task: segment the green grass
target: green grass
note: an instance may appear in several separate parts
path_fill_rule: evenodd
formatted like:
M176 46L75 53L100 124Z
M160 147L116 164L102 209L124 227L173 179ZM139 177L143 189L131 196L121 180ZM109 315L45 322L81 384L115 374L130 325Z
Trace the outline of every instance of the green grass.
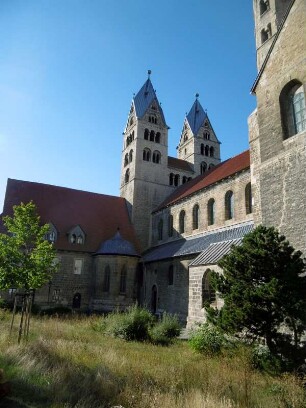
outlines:
M33 318L29 342L18 346L16 342L16 332L10 340L8 336L9 322L9 315L0 310L0 366L4 369L6 378L12 382L13 392L12 397L23 402L32 407L86 407L90 408L120 405L124 407L163 408L177 407L182 408L268 407L301 408L306 406L305 396L301 382L291 374L274 377L250 369L248 350L241 348L235 354L213 357L194 353L185 342L177 342L169 347L156 346L146 343L127 342L123 340L105 336L92 328L97 325L99 317L59 319L53 317Z

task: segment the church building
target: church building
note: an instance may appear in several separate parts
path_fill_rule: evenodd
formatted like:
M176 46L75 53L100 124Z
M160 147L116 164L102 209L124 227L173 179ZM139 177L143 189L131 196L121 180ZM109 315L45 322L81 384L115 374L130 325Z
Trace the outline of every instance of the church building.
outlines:
M251 90L257 100L257 107L249 118L249 149L225 161L221 160L220 142L197 94L188 114L182 120L182 130L178 140L177 157L168 156L168 124L152 84L149 70L148 78L132 100L124 130L121 166L120 197L92 193L38 183L8 179L3 215L11 215L13 206L32 200L36 205L42 222L50 225L48 238L56 247L59 270L49 283L36 292L35 301L43 307L65 306L83 311L108 312L117 309L123 310L137 301L159 315L165 312L177 314L182 322L188 326L206 319L203 304L209 301L216 307L222 307L222 302L210 287L210 269L222 272L216 264L235 245L239 245L246 234L259 224L276 227L286 236L294 247L306 253L306 110L305 102L306 84L306 0L253 0L258 73ZM3 297L13 296L13 289Z

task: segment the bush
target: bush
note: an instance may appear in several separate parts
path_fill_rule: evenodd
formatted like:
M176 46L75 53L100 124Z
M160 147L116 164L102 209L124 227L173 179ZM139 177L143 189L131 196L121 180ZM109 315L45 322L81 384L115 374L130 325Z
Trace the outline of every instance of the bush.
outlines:
M165 313L162 318L162 320L152 327L149 331L150 336L150 340L155 344L167 345L170 344L175 337L179 336L181 328L178 320L177 316L170 315Z
M279 374L282 370L282 363L281 358L276 356L271 353L267 346L260 345L256 345L252 350L251 359L251 364L253 368L263 371L265 371L271 374Z
M119 337L129 341L132 340L142 341L148 339L149 335L149 328L153 325L154 317L148 310L134 306L129 308L127 312L122 314L116 313L110 315L105 319L107 320L106 324L105 333L109 334L115 337Z
M189 344L191 348L198 352L212 355L221 353L222 346L226 345L227 342L223 334L214 326L208 323L205 323L197 328L192 334L189 340Z
M58 315L60 316L69 315L72 313L72 310L69 308L65 306L58 306L50 308L49 308L42 311L42 314L49 316Z

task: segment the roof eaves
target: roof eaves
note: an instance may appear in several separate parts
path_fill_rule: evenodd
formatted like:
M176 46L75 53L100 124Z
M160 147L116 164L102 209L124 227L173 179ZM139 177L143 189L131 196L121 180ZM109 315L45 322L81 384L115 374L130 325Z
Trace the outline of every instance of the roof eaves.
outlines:
M276 42L280 34L289 14L292 7L296 0L292 0L281 22L278 30L272 43L270 48L269 49L264 61L262 65L254 82L250 91L251 94L255 94L256 88L267 63L274 48Z

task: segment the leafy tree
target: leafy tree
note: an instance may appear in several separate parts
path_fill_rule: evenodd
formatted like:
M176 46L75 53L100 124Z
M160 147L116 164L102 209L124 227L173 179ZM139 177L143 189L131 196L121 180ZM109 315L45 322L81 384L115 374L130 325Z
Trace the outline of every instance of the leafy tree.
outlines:
M49 225L40 226L40 218L37 214L36 207L32 201L28 203L13 207L13 217L7 216L3 217L3 223L6 228L7 232L0 235L0 289L16 288L24 291L22 311L26 310L26 315L30 313L32 300L31 295L33 290L38 288L48 281L57 267L54 262L55 251L52 244L46 240L46 235L49 230ZM27 331L29 323L27 315L26 317ZM20 330L22 332L22 321Z
M274 354L280 354L288 360L301 362L305 357L300 346L300 338L306 327L306 276L302 275L305 270L305 264L300 251L295 251L288 241L272 227L258 226L255 230L244 237L241 246L233 246L230 253L222 258L219 262L219 266L223 269L223 275L213 274L213 285L224 300L224 306L219 312L210 307L206 308L209 320L225 330L234 333L243 332L254 338L265 338L269 350Z

